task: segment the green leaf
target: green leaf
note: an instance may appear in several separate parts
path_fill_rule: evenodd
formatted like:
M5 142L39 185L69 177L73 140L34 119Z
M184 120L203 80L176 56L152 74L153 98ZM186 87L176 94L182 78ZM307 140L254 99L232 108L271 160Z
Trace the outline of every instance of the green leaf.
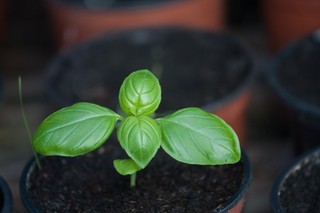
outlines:
M230 126L217 116L197 108L185 108L174 113L164 118L158 119L162 132L162 147L168 154L178 161L191 164L208 165L231 164L239 161L241 154L239 142L237 136Z
M126 78L121 86L119 94L119 100L122 111L129 116L133 115L137 116L142 115L149 115L155 112L159 105L161 100L161 88L158 80L150 71L146 70L140 70L130 74Z
M136 173L136 172L141 170L141 168L131 159L122 159L120 160L114 160L114 166L117 172L122 175L130 175Z
M32 141L33 146L36 152L46 155L75 156L81 155L89 152L99 147L105 142L112 132L115 127L117 120L121 119L121 116L109 109L90 103L78 103L62 109L54 113L45 119L40 125L34 135Z
M131 158L137 163L139 167L144 168L151 160L155 155L160 146L161 140L161 135L160 128L157 122L153 119L148 116L130 116L124 119L120 125L117 134L118 139L122 147L126 152L130 158Z

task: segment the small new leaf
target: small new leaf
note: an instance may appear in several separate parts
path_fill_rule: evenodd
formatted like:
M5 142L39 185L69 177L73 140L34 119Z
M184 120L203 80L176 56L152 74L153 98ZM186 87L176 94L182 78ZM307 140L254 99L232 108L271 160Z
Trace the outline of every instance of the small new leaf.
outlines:
M84 102L75 104L69 107L64 108L52 114L42 122L36 131L32 139L33 146L36 152L49 156L51 155L68 156L76 156L84 154L96 149L104 143L110 135L115 127L117 120L121 119L121 116L109 109L93 104Z
M124 81L120 89L119 96L119 100L122 111L126 114L130 116L149 115L155 112L159 105L161 100L161 90L160 85L158 80L150 71L146 70L140 70L130 74Z
M122 159L120 160L114 160L114 166L117 172L122 175L130 175L136 173L136 172L141 170L141 168L131 159Z
M151 160L155 155L160 146L161 142L161 135L160 128L158 124L155 120L148 116L130 116L124 119L120 125L117 134L118 139L122 147L126 152L130 158L136 162L139 167L144 168Z
M162 146L165 151L176 160L184 163L204 165L214 165L235 163L239 161L241 154L239 142L237 137L231 127L218 117L212 114L198 108L185 108L174 113L164 118L158 119L162 132Z

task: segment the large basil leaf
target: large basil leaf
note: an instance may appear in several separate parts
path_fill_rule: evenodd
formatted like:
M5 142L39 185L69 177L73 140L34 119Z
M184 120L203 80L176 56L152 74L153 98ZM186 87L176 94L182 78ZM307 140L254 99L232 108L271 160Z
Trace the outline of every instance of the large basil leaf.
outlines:
M118 139L122 147L126 152L130 158L134 160L138 165L139 167L144 168L150 161L155 155L160 146L161 140L161 135L160 128L157 122L153 119L148 116L130 116L124 119L120 125L117 134Z
M112 132L116 124L117 120L122 117L109 109L93 104L84 102L75 104L69 107L64 108L54 113L45 119L40 125L34 135L32 141L33 146L36 152L46 155L75 156L84 154L97 148L103 144Z
M137 116L142 115L149 115L155 112L159 105L161 100L161 90L160 85L158 80L150 71L146 70L140 70L130 74L124 81L120 89L119 96L119 100L122 111L129 116L133 115Z
M185 108L174 113L164 118L158 119L162 132L162 146L165 151L175 159L182 162L191 164L210 165L227 164L239 161L241 153L238 139L231 127L218 117L212 114L197 108Z

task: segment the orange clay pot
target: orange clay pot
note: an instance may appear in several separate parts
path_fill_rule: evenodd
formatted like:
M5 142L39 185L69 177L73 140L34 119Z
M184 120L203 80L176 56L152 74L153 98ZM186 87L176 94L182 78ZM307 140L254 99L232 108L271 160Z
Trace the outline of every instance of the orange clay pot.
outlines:
M130 4L132 6L121 6L97 9L96 10L70 4L64 3L58 0L47 0L48 9L51 15L57 49L65 49L70 47L77 43L100 33L138 27L160 25L173 25L189 27L194 27L209 30L221 30L224 26L225 7L224 0L175 0L162 2Z
M269 48L271 53L278 52L282 48L288 44L298 39L303 37L312 32L316 29L320 27L320 1L316 0L264 0L262 5L263 9L266 28L267 37L269 44Z

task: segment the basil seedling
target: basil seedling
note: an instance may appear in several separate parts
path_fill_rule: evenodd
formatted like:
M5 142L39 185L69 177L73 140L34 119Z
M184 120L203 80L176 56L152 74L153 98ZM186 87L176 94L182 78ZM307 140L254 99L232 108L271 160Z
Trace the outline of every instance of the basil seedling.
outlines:
M218 117L199 108L191 107L179 110L162 118L155 118L151 116L157 109L161 101L161 88L158 79L148 70L138 70L126 77L120 89L119 98L120 105L125 117L107 108L95 104L84 102L77 103L53 113L42 122L33 136L32 143L34 150L39 153L48 156L56 155L63 156L77 156L85 154L98 148L107 140L116 127L118 121L120 124L116 134L121 146L128 155L128 159L115 159L114 164L115 169L122 175L131 175L131 186L135 186L135 173L146 167L156 154L161 146L172 158L183 163L203 165L218 165L235 163L239 161L241 153L239 142L237 136L231 127Z

